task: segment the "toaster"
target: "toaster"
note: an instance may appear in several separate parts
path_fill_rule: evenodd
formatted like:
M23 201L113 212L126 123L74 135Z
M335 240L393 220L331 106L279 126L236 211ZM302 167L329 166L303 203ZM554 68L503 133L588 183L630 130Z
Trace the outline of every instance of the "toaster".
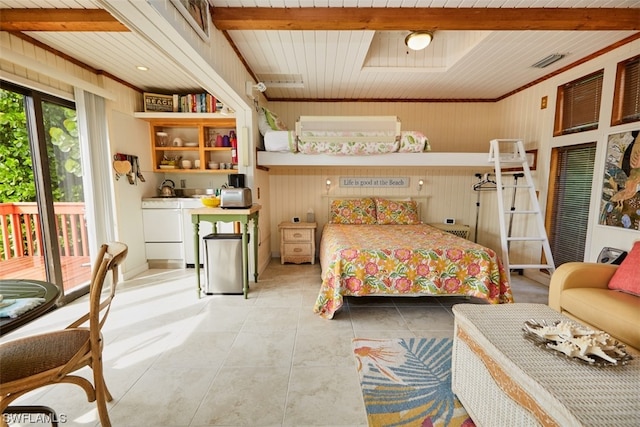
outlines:
M220 201L220 208L248 208L252 206L252 200L251 189L247 188L225 188L221 190Z

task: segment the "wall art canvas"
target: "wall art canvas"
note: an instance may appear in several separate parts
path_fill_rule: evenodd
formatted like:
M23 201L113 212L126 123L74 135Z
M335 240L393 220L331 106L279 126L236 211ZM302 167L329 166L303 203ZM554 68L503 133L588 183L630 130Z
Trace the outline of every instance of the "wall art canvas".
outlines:
M633 230L640 230L640 143L639 139L640 130L634 130L609 135L607 145L602 196L599 223L605 225L620 227Z
M209 39L209 24L210 20L209 5L208 0L171 0L175 7L183 16L191 26L199 35L205 41Z

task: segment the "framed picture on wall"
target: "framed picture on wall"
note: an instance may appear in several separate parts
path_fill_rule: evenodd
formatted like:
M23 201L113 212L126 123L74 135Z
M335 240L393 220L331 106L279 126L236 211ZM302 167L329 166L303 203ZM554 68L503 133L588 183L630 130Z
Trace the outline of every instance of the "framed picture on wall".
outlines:
M208 0L170 0L176 8L203 40L208 41L209 39L210 17L209 5Z
M640 230L640 143L639 139L640 129L608 135L603 185L599 219L599 224L635 230Z

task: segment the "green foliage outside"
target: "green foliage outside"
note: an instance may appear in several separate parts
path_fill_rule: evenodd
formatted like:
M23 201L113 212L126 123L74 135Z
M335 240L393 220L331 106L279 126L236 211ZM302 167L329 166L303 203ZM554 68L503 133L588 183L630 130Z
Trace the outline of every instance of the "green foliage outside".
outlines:
M30 153L22 95L0 90L0 202L23 201L35 201L35 191L31 157Z
M34 172L27 127L27 118L24 107L23 95L0 89L0 203L23 202L36 202L36 194ZM50 102L44 102L42 106L47 152L47 159L50 170L52 191L54 202L80 202L84 200L82 188L82 170L80 160L80 148L78 136L76 111ZM5 252L4 244L0 240L0 256L3 257ZM35 224L31 223L32 239L36 240L35 231ZM20 224L25 240L26 224Z
M33 167L27 131L27 122L22 95L0 89L0 202L35 202L36 198ZM83 202L80 156L80 148L78 138L77 119L75 110L45 101L43 105L44 127L46 131L48 157L53 191L54 201Z

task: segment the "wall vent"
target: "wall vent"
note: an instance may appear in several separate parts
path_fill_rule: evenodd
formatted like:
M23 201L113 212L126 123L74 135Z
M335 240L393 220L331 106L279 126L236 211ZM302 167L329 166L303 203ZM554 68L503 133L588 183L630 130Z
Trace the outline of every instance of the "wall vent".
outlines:
M552 54L535 63L531 65L531 67L538 68L544 68L562 59L567 55L564 54Z

